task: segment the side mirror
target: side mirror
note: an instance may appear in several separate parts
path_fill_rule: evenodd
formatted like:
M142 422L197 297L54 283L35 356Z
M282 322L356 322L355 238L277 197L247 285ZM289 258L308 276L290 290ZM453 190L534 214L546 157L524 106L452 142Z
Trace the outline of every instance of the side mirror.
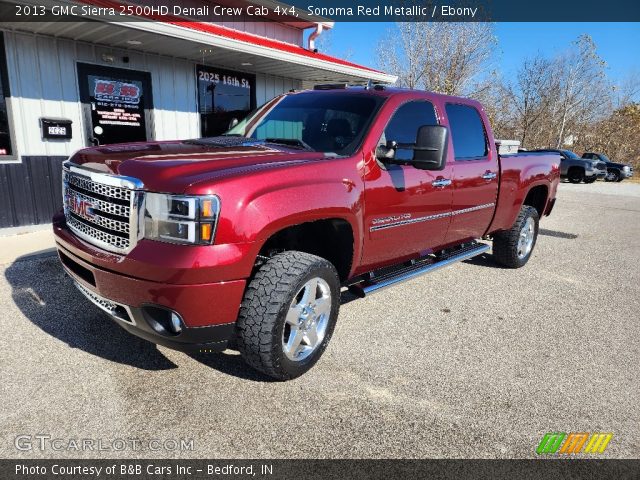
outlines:
M229 130L233 128L238 125L239 121L238 118L234 117L230 120L228 128Z
M419 127L415 145L413 148L414 152L412 163L417 168L427 170L441 170L445 167L448 148L448 129L440 125L427 125Z
M379 145L376 149L376 157L382 162L392 164L411 165L418 169L429 170L441 170L445 167L448 147L448 128L438 125L426 125L419 128L416 137L416 142L409 144L399 143L390 140L384 145ZM413 150L413 155L412 159L395 159L396 150Z

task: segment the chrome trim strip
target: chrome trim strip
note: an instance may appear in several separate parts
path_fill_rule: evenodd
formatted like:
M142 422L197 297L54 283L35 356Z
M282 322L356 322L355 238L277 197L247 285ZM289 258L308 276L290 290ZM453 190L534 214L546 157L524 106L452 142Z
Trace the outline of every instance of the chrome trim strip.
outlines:
M452 216L463 214L483 209L495 207L495 203L487 203L489 204L485 204L458 210L452 212Z
M482 243L472 250L468 250L463 253L458 254L416 270L412 271L396 277L385 280L380 283L363 287L362 290L365 295L394 285L398 283L444 267L476 256L489 250L490 246Z
M488 203L481 205L439 214L430 215L426 216L409 219L383 225L375 225L370 227L370 232L414 224L442 218L450 217L488 208L494 207L496 203Z
M72 172L89 178L94 182L116 187L125 188L132 190L142 190L144 186L143 182L138 179L131 177L108 174L102 172L98 172L81 165L75 165L69 161L63 162L63 167Z
M112 317L118 320L131 325L136 325L136 323L132 313L130 307L113 301L99 295L78 282L74 281L76 288L90 301L100 309ZM115 305L125 309L129 317L130 321L127 320L117 315L111 310L98 302L101 301Z

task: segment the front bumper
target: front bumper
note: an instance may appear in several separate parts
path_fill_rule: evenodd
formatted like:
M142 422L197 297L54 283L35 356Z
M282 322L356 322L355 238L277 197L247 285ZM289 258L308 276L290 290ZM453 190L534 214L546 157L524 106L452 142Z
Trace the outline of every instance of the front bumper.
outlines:
M596 174L598 179L604 179L607 175L607 171L605 170L595 170Z
M162 328L158 329L157 323L145 308L135 307L119 304L101 296L75 280L75 285L84 296L107 314L122 327L130 333L151 342L184 352L219 352L227 348L229 341L234 336L235 323L230 323L192 328L182 326L179 335L175 335Z
M223 351L234 332L235 323L246 284L245 280L220 281L212 283L178 284L152 281L123 274L111 269L102 268L78 255L77 247L65 241L64 226L58 225L54 230L59 257L65 270L73 279L85 296L108 314L121 326L131 333L157 344L183 351ZM176 312L181 319L180 332L176 334L164 328L158 319L167 312Z

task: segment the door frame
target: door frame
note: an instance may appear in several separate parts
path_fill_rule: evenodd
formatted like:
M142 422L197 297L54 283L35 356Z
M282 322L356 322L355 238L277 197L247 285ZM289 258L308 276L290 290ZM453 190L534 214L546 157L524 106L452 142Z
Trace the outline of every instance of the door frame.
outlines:
M152 77L150 71L131 68L116 67L89 62L81 61L76 61L76 76L78 83L78 96L81 109L81 116L83 124L84 145L88 147L93 146L90 140L93 136L93 132L91 114L91 109L89 103L84 100L89 98L88 86L86 81L86 75L93 74L99 75L103 72L108 76L121 71L125 75L133 73L142 77L143 87L146 82L149 87L148 92L143 93L143 105L146 135L146 141L153 141L155 138L155 127L153 111L153 92Z

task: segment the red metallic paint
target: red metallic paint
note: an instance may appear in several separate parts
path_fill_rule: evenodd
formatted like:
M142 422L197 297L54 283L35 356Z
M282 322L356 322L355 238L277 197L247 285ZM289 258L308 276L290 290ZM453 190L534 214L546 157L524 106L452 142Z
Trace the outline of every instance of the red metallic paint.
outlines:
M180 313L185 325L189 327L197 327L235 322L246 284L246 280L239 280L183 285L149 281L98 268L94 264L86 262L71 251L58 244L59 251L81 266L91 271L95 279L95 285L91 285L67 269L68 273L76 280L89 288L98 292L104 297L116 302L132 307L141 307L146 304L153 304L167 306Z
M353 231L354 251L350 277L495 231L510 228L528 192L535 186L544 185L548 190L546 213L555 195L559 179L558 158L553 154L527 154L498 158L487 117L478 102L424 92L387 89L362 91L362 95L378 95L386 98L358 151L351 157L327 158L322 154L293 149L261 145L234 147L213 147L178 141L114 145L84 149L71 158L72 162L100 170L140 178L148 191L195 194L217 194L221 200L221 211L214 246L182 246L143 239L126 257L108 253L79 240L66 228L63 215L55 218L54 231L58 245L95 273L99 294L125 304L155 302L179 311L189 325L219 324L235 320L243 289L262 245L275 233L289 226L321 219L342 219L349 223ZM426 99L434 104L441 124L448 125L444 107L447 102L468 104L478 108L486 129L489 153L484 160L455 162L453 142L449 142L447 166L441 171L419 170L409 166L385 168L376 160L374 152L387 121L398 106L411 99ZM411 218L449 212L496 201L497 207L370 233L375 218L409 214ZM437 190L430 183L437 178L452 178L453 186ZM479 178L486 170L498 173L497 179L489 182Z

